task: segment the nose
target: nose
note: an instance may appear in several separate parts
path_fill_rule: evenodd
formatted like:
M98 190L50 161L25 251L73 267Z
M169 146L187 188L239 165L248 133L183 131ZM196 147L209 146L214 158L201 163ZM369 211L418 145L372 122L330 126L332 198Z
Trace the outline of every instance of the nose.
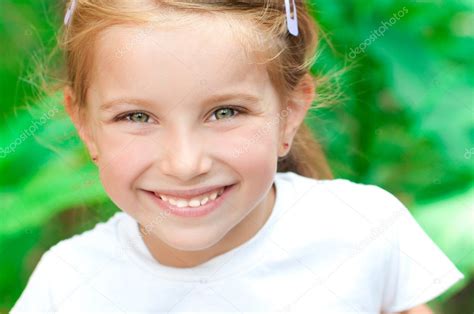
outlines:
M196 131L188 130L182 128L173 132L169 132L166 137L164 156L160 162L162 174L175 178L180 181L185 182L191 181L195 178L209 171L211 167L212 163L206 148L206 141Z

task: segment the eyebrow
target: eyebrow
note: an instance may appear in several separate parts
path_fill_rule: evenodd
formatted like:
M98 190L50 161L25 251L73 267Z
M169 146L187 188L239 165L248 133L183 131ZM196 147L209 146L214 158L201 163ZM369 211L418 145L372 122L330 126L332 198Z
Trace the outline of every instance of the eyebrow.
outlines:
M205 100L203 103L205 105L212 103L221 102L233 99L240 99L251 102L257 102L261 101L261 98L255 95L244 93L228 93L224 94L219 94L213 95ZM108 101L102 104L99 109L103 110L107 110L119 104L132 104L139 105L152 106L151 102L147 100L139 98L120 98L114 100Z

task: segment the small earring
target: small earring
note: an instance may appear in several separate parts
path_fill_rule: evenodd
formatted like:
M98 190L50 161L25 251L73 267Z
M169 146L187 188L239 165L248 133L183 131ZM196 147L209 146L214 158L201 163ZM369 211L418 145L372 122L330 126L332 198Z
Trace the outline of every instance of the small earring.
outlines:
M283 147L284 153L286 155L282 156L282 157L286 156L288 147L289 147L289 143L283 143Z
M92 159L93 162L97 162L98 158L98 156L93 156Z

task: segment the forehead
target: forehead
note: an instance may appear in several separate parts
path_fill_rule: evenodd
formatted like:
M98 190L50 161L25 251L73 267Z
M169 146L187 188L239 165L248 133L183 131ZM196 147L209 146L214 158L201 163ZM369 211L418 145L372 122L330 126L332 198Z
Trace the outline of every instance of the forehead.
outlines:
M270 84L265 65L257 63L245 53L243 46L236 36L231 24L224 19L206 16L193 19L192 23L170 28L151 27L150 25L119 25L108 28L98 36L93 56L93 68L90 87L104 99L126 93L137 92L171 102L192 92L197 92L206 94L228 90L248 91L263 94Z

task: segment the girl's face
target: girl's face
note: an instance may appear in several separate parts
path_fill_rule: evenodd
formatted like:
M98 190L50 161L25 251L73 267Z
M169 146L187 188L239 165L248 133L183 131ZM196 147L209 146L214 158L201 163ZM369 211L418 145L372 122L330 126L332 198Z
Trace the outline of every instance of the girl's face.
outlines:
M267 202L273 195L272 185L283 140L290 143L297 125L302 121L305 111L292 107L280 107L279 99L263 65L257 65L247 58L225 22L207 19L201 23L165 31L136 26L115 26L102 33L95 47L93 70L87 96L87 131L81 135L92 155L97 155L101 181L107 193L116 205L136 219L144 228L169 246L179 250L196 251L208 248L222 240L227 233L241 223L250 223L243 219L253 211L271 211L273 205ZM166 190L186 190L216 186L234 185L222 204L214 211L199 217L182 217L171 214L161 207L151 192Z

